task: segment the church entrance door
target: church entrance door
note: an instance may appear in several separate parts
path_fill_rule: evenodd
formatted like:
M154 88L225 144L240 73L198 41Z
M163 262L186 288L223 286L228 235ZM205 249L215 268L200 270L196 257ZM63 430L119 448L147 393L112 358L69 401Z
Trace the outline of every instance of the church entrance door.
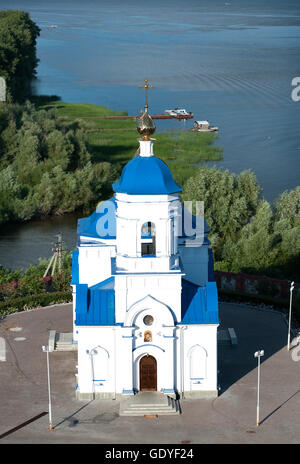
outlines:
M156 360L153 356L147 355L142 357L140 361L140 391L157 391L157 364Z

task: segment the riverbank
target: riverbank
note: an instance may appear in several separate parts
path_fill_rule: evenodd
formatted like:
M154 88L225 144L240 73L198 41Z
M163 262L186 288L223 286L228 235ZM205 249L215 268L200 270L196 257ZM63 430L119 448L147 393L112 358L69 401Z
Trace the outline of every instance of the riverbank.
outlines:
M79 104L55 101L38 104L38 109L56 109L58 118L67 121L80 121L80 125L85 132L89 152L91 153L93 162L109 162L117 166L118 170L132 158L137 150L139 137L136 130L136 121L131 119L126 120L96 119L100 116L126 116L127 112L116 112L106 107L89 104ZM181 128L180 130L156 131L154 137L156 141L154 148L155 154L165 162L171 170L176 182L183 185L190 176L194 174L199 163L206 161L214 162L223 160L223 152L222 147L215 145L219 135L210 133L195 133Z
M5 224L82 211L84 215L90 214L99 202L112 196L112 183L118 179L125 164L136 154L138 147L138 137L135 120L111 120L99 119L99 116L125 115L101 106L66 103L37 96L32 103L2 105L0 109L0 143L2 154L0 161L0 224ZM216 137L212 134L199 134L186 131L169 131L155 134L157 141L154 153L169 165L176 181L183 185L195 172L200 161L222 160L222 148L214 145Z
M8 223L10 215L23 221L37 217L53 217L70 213L88 216L95 208L98 202L112 196L112 183L118 178L125 163L135 155L138 145L138 137L134 121L98 119L99 115L116 113L105 108L92 105L78 105L50 100L37 103L37 109L32 105L26 105L15 138L10 135L14 128L8 127L5 140L16 145L17 152L11 150L11 158L4 159L6 166L0 171L2 192L0 196L2 221ZM261 188L252 172L244 172L238 175L220 169L204 166L198 169L197 164L200 157L220 156L220 148L214 146L215 134L204 134L192 132L174 131L165 133L157 131L154 152L168 164L176 181L183 186L182 200L205 201L205 216L210 229L209 239L214 253L215 269L226 271L251 273L299 281L299 270L297 265L299 225L300 186L290 192L284 192L272 206L262 198ZM49 242L55 239L55 233L47 239L42 230L37 237L26 238L24 242L28 264L35 262L29 242L48 240L48 249L52 249ZM15 227L11 234L6 235L6 245L7 249L17 248L18 231ZM76 241L76 217L68 230L73 242L68 249L74 248ZM5 267L12 267L12 258L9 251L7 263L1 262ZM35 256L50 258L51 252ZM36 235L36 228L32 227L31 234ZM63 232L59 227L56 233Z

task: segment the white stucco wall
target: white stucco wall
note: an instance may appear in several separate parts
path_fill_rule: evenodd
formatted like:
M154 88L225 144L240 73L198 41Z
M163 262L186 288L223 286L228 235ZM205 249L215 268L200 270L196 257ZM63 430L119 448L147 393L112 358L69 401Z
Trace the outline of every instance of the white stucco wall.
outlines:
M149 295L173 310L178 323L181 319L181 272L173 275L167 274L155 274L133 275L115 275L115 306L116 322L123 322L126 316L127 311L131 308L131 306L142 300Z
M180 336L181 342L177 348L180 352L181 366L178 372L180 373L178 380L178 385L185 396L201 396L201 392L210 392L217 395L217 325L195 325L184 326L180 328Z
M217 325L208 326L192 325L183 327L170 325L172 318L167 308L158 305L150 309L139 311L138 304L127 318L132 325L127 327L80 327L78 342L78 392L82 397L95 394L101 397L115 397L122 394L131 394L140 390L139 363L143 356L148 355L153 356L157 363L157 390L170 395L174 390L185 396L217 395L217 358L216 335ZM144 315L153 314L154 322L153 326L144 326L143 321ZM145 330L152 330L152 341L146 344L143 338Z
M170 195L136 195L116 194L117 208L116 216L117 238L116 242L117 260L116 259L117 268L131 272L150 272L154 270L167 271L174 266L178 266L178 261L170 260L170 257L177 254L177 241L174 237L174 221L177 216L180 203L178 194ZM155 229L156 259L151 261L150 258L141 259L141 244L143 240L141 236L142 225L149 222L155 225Z
M111 276L111 257L115 257L115 246L111 245L95 245L91 246L85 245L79 247L79 256L78 260L79 266L79 283L84 283L90 286L94 285L106 279Z

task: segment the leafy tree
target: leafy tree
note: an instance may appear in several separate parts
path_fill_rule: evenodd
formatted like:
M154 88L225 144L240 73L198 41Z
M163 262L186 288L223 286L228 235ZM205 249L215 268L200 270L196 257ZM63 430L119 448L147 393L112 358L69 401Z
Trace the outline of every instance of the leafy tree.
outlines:
M276 200L274 206L274 215L275 221L286 220L291 227L300 227L300 185L293 190L283 192Z
M219 170L215 168L202 167L192 178L188 179L184 188L183 200L191 200L204 201L204 213L211 230L209 236L214 254L215 262L215 268L223 271L244 272L267 275L284 279L289 278L300 281L299 263L300 259L300 187L280 195L274 203L274 207L260 196L261 189L257 183L255 176L251 171L245 171L238 175L233 174L226 170Z
M27 220L33 217L54 214L62 214L84 208L88 211L107 195L117 174L111 164L106 162L92 164L83 129L77 121L71 123L58 120L56 110L44 111L37 111L31 103L27 102L23 105L5 105L5 110L0 111L0 147L4 152L0 161L0 223L15 220Z
M20 11L9 10L5 11L0 11L0 75L6 79L7 86L10 97L15 101L22 101L31 94L31 81L36 77L36 69L38 62L36 55L36 41L40 31L39 27L31 20L28 12Z
M224 241L229 239L234 242L239 232L244 225L247 224L252 216L256 211L259 201L261 189L257 182L255 175L250 171L244 171L239 176L224 170L202 166L193 177L189 178L184 187L183 200L190 201L204 201L205 216L211 231L210 238L214 247L215 256L219 261L221 258Z
M234 241L230 239L225 242L222 255L222 260L226 262L226 267L233 272L245 271L250 272L258 272L266 268L266 264L270 265L273 264L276 253L274 249L272 230L272 210L270 205L266 200L261 200L257 208L256 214L250 219L249 223L244 226L241 230L238 239Z

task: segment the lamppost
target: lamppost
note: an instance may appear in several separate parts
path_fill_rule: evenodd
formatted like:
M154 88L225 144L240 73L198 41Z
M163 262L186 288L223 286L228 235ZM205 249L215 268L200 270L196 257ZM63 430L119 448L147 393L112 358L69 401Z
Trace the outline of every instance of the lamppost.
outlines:
M257 397L257 413L256 422L256 426L259 426L259 402L260 384L260 357L263 356L264 356L264 350L260 350L254 353L254 358L258 358L258 378Z
M42 346L42 350L47 353L47 369L48 385L48 389L49 407L49 430L52 431L54 430L52 424L52 410L51 399L50 380L50 371L49 356L49 352L50 352L54 351L48 346Z
M290 300L289 313L289 317L288 334L287 349L289 352L290 348L290 338L291 322L291 318L292 300L292 294L294 287L294 281L293 281L290 286Z

